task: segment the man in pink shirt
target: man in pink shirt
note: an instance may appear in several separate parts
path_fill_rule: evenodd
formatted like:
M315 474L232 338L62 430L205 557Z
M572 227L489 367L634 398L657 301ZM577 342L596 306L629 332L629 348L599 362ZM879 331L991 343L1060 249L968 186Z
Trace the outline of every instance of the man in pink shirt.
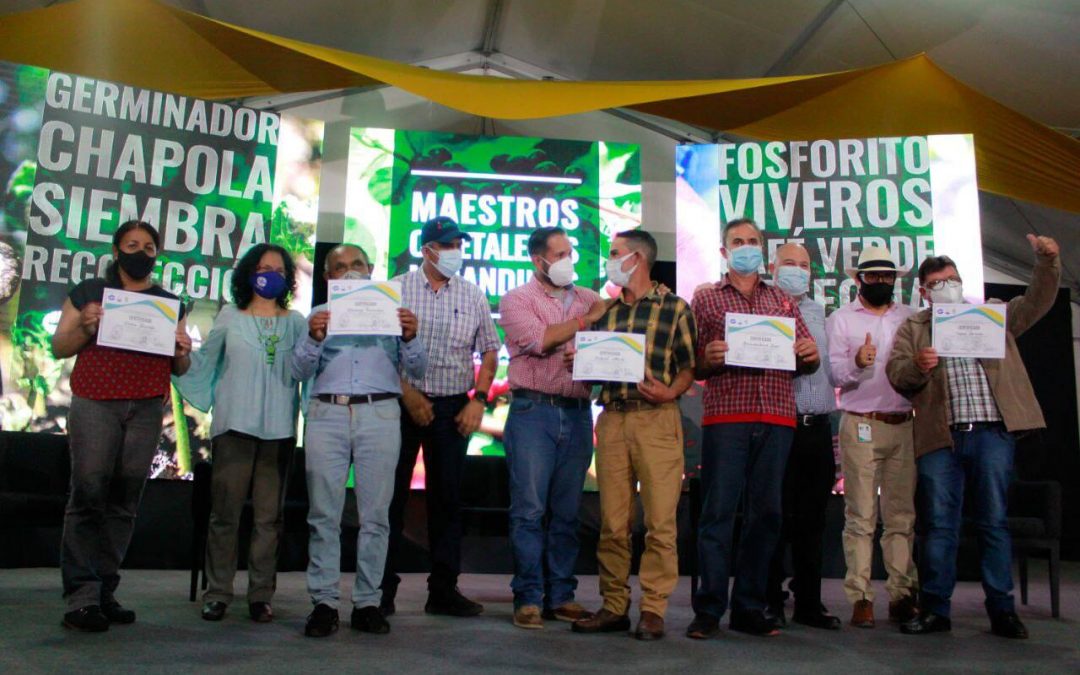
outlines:
M889 615L894 621L907 622L917 615L916 597L917 575L912 556L916 475L913 446L911 402L891 388L885 369L898 328L915 312L911 308L893 301L897 269L887 249L870 245L859 256L858 268L852 271L860 291L856 300L835 310L826 322L830 367L834 385L840 388L840 407L843 412L839 434L845 503L844 551L847 570L843 589L853 605L852 626L874 628L873 591L870 579L879 490L881 515L884 525L881 546L888 579L885 585L890 597Z
M607 306L595 291L575 286L571 242L562 228L539 228L530 237L527 247L536 271L528 283L507 293L500 302L500 319L510 357L508 375L511 391L511 406L504 433L510 484L510 534L515 570L511 585L514 595L514 626L530 629L543 628L543 618L572 622L592 615L573 599L577 584L574 571L579 546L577 536L580 497L593 452L590 386L573 380L563 361L563 352L578 332L600 318Z

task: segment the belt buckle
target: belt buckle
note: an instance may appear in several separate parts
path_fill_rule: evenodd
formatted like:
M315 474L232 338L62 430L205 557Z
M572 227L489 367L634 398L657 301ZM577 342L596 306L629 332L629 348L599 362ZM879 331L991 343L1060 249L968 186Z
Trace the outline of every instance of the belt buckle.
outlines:
M337 394L333 396L333 402L338 405L346 406L350 404L350 396L348 395Z
M954 425L954 430L961 432L971 432L974 427L973 423L970 422Z
M801 422L803 426L811 426L814 415L805 414L800 416Z

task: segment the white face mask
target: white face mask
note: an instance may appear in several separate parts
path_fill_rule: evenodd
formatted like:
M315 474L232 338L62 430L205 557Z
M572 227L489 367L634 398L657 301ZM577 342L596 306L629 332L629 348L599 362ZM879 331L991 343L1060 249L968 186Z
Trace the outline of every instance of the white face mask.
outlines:
M457 274L461 267L463 256L462 251L457 249L448 249L436 251L439 258L438 262L433 264L442 276L449 278Z
M552 285L559 287L565 287L573 283L574 275L574 268L573 263L570 257L566 257L553 263L548 263L548 267L545 273ZM546 259L540 258L546 262Z
M351 280L370 280L370 274L363 274L356 270L350 270L343 275L342 279Z
M965 302L963 294L963 287L961 282L957 282L947 281L945 285L941 288L936 290L932 289L929 290L930 299L932 304L960 304Z
M606 264L606 273L609 281L617 286L624 287L628 284L632 275L636 270L639 265L635 265L628 270L622 271L622 264L631 256L636 252L631 252L626 255L617 259L609 259Z

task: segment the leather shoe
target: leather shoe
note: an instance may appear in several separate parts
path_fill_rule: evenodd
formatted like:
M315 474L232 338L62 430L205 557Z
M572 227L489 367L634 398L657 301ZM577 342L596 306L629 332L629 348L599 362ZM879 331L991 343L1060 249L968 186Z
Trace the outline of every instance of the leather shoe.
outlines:
M211 601L205 603L202 609L201 614L202 619L209 621L220 621L224 618L227 608L227 604L219 601Z
M119 624L130 624L136 622L136 615L134 611L123 607L119 602L114 600L110 602L106 602L101 605L101 611L108 619L110 623Z
M259 623L270 623L273 619L273 611L269 602L253 602L249 604L249 614L252 620Z
M775 628L782 629L787 627L787 621L785 609L782 603L778 605L770 605L767 610L766 613L767 618L772 622Z
M908 595L898 600L889 602L889 617L892 622L908 623L919 616L919 611L916 600L915 595Z
M911 620L901 624L900 629L901 633L912 635L921 635L940 632L947 632L951 631L951 622L950 618L931 613L925 613L917 616Z
M323 603L318 603L313 609L307 619L304 632L307 637L326 637L336 632L339 626L339 613L337 609Z
M647 611L642 611L640 615L639 621L634 633L635 639L646 641L657 640L663 637L665 632L665 626L663 617L653 612Z
M557 607L544 609L541 616L545 620L557 620L571 623L583 619L590 618L593 614L577 602L571 601Z
M793 622L815 628L830 630L840 630L842 621L839 618L828 613L824 606L819 605L816 611L804 611L797 605L792 617Z
M62 624L64 627L85 632L103 632L108 630L110 623L108 619L102 612L100 607L96 605L92 605L65 613L63 619Z
M512 622L514 626L525 629L543 629L543 621L540 608L536 605L524 605L515 609Z
M686 636L690 638L702 640L716 637L720 632L719 618L707 613L701 612L697 612L693 620L686 630Z
M852 617L850 621L850 625L860 628L873 628L876 626L874 617L873 604L870 600L863 599L856 602L853 608Z
M372 605L359 608L354 607L351 614L350 620L352 629L358 631L376 634L386 634L390 632L390 625L380 610L377 606Z
M625 632L630 630L631 622L627 614L618 615L606 609L602 609L589 618L576 621L571 626L572 631L582 633Z
M425 605L425 612L429 614L459 617L471 617L482 614L484 607L480 604L467 599L456 587L448 591L430 591L427 603Z
M993 634L1001 637L1013 639L1028 639L1029 636L1028 631L1015 612L1004 612L991 616L991 630Z
M732 611L730 618L729 626L731 630L764 637L778 636L780 632L776 626L775 621L766 616L763 611Z

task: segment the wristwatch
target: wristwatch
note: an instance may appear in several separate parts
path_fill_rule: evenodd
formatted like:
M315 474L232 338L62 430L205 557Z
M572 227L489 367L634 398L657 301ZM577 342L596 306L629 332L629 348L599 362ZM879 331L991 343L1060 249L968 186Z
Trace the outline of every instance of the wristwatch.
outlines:
M473 400L479 401L486 406L489 402L488 397L488 392L475 391L474 395Z

